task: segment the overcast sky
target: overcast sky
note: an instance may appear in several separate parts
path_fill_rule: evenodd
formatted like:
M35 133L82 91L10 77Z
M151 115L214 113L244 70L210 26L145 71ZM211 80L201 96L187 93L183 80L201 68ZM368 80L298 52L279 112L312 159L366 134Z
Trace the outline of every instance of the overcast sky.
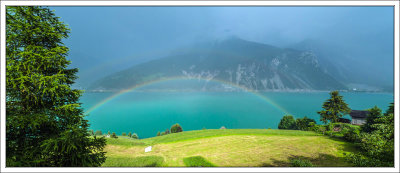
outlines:
M204 41L218 39L233 35L248 40L269 44L280 47L285 47L309 39L317 40L331 44L342 46L356 61L365 65L377 66L378 74L393 77L393 68L386 68L393 66L393 7L387 7L51 7L56 13L71 29L70 38L64 41L70 49L70 58L75 66L80 67L81 78L95 74L99 76L128 67L132 64L145 61L147 57L151 58L163 56L168 50L184 46L199 41ZM109 70L98 70L114 64Z

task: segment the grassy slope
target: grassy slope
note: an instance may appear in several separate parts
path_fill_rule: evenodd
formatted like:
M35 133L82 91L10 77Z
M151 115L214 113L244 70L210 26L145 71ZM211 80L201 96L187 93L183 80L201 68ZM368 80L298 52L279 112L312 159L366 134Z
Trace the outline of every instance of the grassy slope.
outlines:
M135 140L122 137L115 139L107 138L107 145L105 149L107 153L107 159L103 166L111 167L128 166L126 167L155 166L167 166L171 167L184 166L184 158L195 156L200 156L215 165L224 167L235 166L289 166L289 160L293 158L302 158L310 160L316 166L352 166L344 160L343 153L356 151L352 145L346 142L311 132L304 131L284 130L246 129L227 129L225 130L203 130L191 131L179 133L139 140ZM154 150L145 154L144 148L151 145Z

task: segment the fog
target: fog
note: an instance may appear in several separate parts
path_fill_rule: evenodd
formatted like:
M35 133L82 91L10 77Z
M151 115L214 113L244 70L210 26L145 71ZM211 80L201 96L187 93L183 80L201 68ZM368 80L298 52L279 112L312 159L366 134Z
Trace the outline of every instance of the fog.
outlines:
M367 75L375 81L387 85L393 85L393 7L387 7L50 7L71 29L70 38L66 39L65 43L70 49L69 59L73 61L71 66L80 68L77 86L85 86L99 78L142 62L168 55L169 51L201 41L216 40L231 36L284 48L309 40L314 40L328 46L324 48L346 55L346 59L337 59L336 61L348 61L349 67ZM335 61L333 56L331 61Z

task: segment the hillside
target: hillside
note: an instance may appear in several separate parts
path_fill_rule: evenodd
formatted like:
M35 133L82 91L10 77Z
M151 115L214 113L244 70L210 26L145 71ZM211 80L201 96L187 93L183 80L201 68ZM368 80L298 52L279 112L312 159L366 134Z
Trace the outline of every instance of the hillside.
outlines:
M318 57L313 52L279 48L269 45L248 41L237 38L230 38L225 40L203 43L176 51L169 56L163 58L132 66L131 68L118 72L94 82L87 90L117 90L126 89L146 82L177 77L185 77L189 79L202 79L202 83L197 84L191 89L214 90L224 90L225 87L215 84L209 84L209 81L218 80L240 86L252 90L262 91L271 90L324 90L347 89L345 85L333 77L321 67ZM189 88L186 86L180 86L183 88Z
M105 149L107 153L107 161L101 166L108 167L137 167L150 166L179 167L191 165L190 160L200 160L208 165L212 165L222 167L251 167L290 166L290 160L298 158L310 160L314 166L323 167L350 166L352 165L344 160L344 153L356 151L352 144L315 133L307 131L258 129L226 129L222 130L200 130L183 132L145 139L138 140L121 137L117 139L107 138L107 145ZM152 146L152 151L145 153L144 148L148 146Z

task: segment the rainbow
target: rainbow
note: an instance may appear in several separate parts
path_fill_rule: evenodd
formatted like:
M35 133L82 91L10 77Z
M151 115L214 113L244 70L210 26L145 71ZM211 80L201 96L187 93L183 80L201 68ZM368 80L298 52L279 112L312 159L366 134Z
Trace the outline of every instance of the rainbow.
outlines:
M268 103L286 114L290 114L287 110L282 107L267 97L255 91L250 89L243 86L238 85L234 83L217 79L209 79L201 77L193 77L181 76L177 76L175 77L163 78L146 82L139 84L133 86L127 89L122 90L110 96L91 107L85 112L88 114L94 111L99 108L116 98L125 94L125 93L132 92L137 89L150 85L168 81L179 80L195 80L193 79L208 81L212 81L228 85L243 90L252 94L260 98Z

